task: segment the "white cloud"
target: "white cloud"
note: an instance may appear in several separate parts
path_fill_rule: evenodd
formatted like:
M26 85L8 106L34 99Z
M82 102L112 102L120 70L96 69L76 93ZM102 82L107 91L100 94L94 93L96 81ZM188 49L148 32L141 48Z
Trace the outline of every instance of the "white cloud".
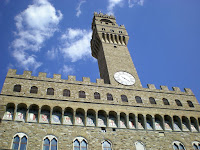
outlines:
M108 0L108 7L107 8L108 14L114 14L114 9L117 5L118 6L122 7L123 5L123 3L127 2L127 0ZM128 3L129 8L131 8L136 5L138 5L143 6L144 2L144 0L128 0Z
M30 55L26 53L23 51L14 50L13 55L15 59L16 59L20 66L27 70L29 69L29 67L33 68L33 70L35 70L43 64L41 62L37 62L35 58L36 58L35 55Z
M53 36L54 32L58 30L58 27L57 27L59 23L62 18L62 13L58 10L55 9L48 1L49 0L33 0L33 4L28 6L29 7L15 17L17 32L14 33L16 37L12 44L12 46L14 50L13 55L14 57L22 67L27 69L35 64L35 69L41 65L41 63L36 61L36 56L32 54L29 53L34 52L38 52L41 48L46 40Z
M56 49L52 48L52 49L47 51L47 55L48 59L56 59L54 58L58 57L58 49Z
M60 74L68 75L74 73L74 71L75 71L73 67L66 65L64 65L59 71Z
M81 5L87 1L85 0L81 0L79 3L77 8L76 9L77 12L76 15L78 18L82 12L81 11Z
M108 10L108 14L114 14L113 10L115 6L120 5L118 6L122 6L122 2L125 0L108 0L109 3L107 9Z
M128 0L129 7L131 8L136 5L138 5L143 6L144 2L144 0Z
M61 37L62 46L61 51L64 55L64 57L66 57L70 58L72 62L75 62L80 59L88 57L91 57L90 41L91 39L92 31L90 30L86 30L76 29L68 28L65 34L64 33Z

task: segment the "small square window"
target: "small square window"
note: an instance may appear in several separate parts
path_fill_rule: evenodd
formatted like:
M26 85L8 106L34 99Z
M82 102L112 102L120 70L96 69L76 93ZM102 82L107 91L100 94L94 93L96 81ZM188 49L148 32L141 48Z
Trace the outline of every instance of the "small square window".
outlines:
M115 133L116 129L115 128L112 129Z
M106 128L102 127L101 130L101 132L106 132Z

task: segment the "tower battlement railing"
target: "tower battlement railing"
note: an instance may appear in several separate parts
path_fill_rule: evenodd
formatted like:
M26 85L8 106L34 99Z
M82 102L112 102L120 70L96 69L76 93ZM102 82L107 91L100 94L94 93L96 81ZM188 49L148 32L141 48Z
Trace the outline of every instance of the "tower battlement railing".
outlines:
M113 86L109 84L105 84L103 79L96 79L96 83L92 82L91 81L89 77L82 77L82 81L78 81L76 80L76 76L72 76L70 75L69 74L68 79L63 79L61 78L61 74L54 74L52 79L47 77L47 73L41 72L39 72L38 76L32 76L32 71L24 71L22 75L17 74L17 70L15 69L9 69L6 78L14 78L32 80L45 81L49 81L61 83L69 83L80 84L98 86L102 87L113 88ZM191 89L187 88L184 88L184 92L179 89L181 88L177 87L172 87L172 90L166 86L161 85L159 90L158 90L154 84L147 84L147 88L137 89L138 90L150 91L159 92L164 92L178 94L194 95ZM118 89L120 89L121 88L130 90L135 88L127 87L125 88L119 85L118 87L114 87Z

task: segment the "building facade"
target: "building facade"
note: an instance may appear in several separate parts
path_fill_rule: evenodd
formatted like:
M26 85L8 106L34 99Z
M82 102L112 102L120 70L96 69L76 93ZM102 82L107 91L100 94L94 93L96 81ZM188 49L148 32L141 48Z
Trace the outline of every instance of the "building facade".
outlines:
M167 86L161 86L157 90L153 84L148 84L148 88L143 88L132 60L127 47L129 37L124 26L118 26L115 17L102 14L103 13L94 13L92 25L93 33L91 43L92 54L98 61L100 75L101 79L97 79L95 83L90 82L90 78L84 77L82 81L77 81L75 76L68 76L68 80L62 79L60 74L54 74L53 78L47 78L45 73L40 72L38 76L32 76L30 71L26 71L21 75L16 74L16 70L10 69L7 74L0 96L0 116L1 120L0 127L0 149L39 150L120 150L184 150L196 150L200 149L200 106L192 91L186 87L184 93L177 87L173 87L173 91L169 90Z

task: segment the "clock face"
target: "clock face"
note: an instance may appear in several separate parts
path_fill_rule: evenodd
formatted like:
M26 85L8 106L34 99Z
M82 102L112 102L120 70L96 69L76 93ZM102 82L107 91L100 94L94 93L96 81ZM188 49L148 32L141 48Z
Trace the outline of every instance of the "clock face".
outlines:
M135 78L129 73L122 71L118 71L120 72L116 72L114 75L114 79L119 83L125 85L133 85L135 82Z

